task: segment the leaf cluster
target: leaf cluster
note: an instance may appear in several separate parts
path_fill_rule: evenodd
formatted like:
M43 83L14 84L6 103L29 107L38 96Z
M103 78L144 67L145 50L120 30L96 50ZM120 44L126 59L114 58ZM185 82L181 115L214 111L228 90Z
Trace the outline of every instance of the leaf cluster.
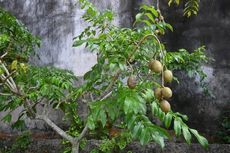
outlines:
M5 53L5 52L9 52L6 58L7 59L6 61L11 63L12 61L16 59L24 62L28 61L29 54L33 52L35 47L39 46L40 42L40 40L36 37L32 35L24 25L23 23L18 20L12 15L8 12L0 8L0 53L1 55Z
M184 5L184 9L183 12L184 16L190 17L192 15L197 15L197 14L199 10L199 6L200 0L186 0ZM168 4L169 6L174 3L177 5L178 5L183 2L180 1L182 0L168 0Z
M108 122L114 126L121 126L130 132L134 140L139 140L143 144L153 141L157 142L161 147L164 147L164 139L170 139L168 132L161 126L151 121L147 114L147 110L151 105L153 112L152 116L159 118L168 127L172 124L174 124L176 135L183 135L186 141L190 144L192 137L192 133L204 147L207 147L207 140L203 137L195 130L190 128L183 122L183 118L188 118L183 115L171 112L167 114L161 111L159 103L154 96L152 89L159 86L157 74L151 74L147 66L149 61L154 58L158 58L166 64L164 66L173 70L178 69L195 72L200 65L206 62L207 58L204 53L204 48L200 48L191 54L185 50L181 50L177 52L166 52L165 45L158 40L156 31L158 30L164 33L167 29L172 30L171 26L163 20L159 20L160 14L154 7L145 5L141 7L141 12L136 17L136 23L144 24L141 27L132 29L128 28L123 28L117 27L108 23L105 30L103 26L108 17L102 15L104 20L97 24L97 32L91 29L95 26L88 28L82 34L75 38L74 46L77 47L83 44L93 52L97 52L98 58L98 62L89 72L84 75L85 84L81 87L81 91L80 95L86 92L91 92L95 97L89 104L90 111L87 120L87 125L92 131L101 126L105 128ZM130 74L138 77L138 86L134 89L129 89L125 83L125 81ZM91 18L90 22L95 23L97 18L101 18L99 13L97 17ZM84 35L88 33L91 35ZM111 144L110 140L108 143Z

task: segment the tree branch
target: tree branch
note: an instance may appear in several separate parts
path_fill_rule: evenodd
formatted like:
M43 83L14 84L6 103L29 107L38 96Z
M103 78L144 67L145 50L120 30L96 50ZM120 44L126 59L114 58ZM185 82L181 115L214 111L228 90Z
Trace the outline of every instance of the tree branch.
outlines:
M7 93L0 93L1 96L11 96L11 94Z
M37 116L36 118L44 121L55 131L62 137L71 142L72 143L74 143L75 139L71 136L69 135L59 127L46 116L47 115L41 114L43 115L37 115Z
M78 142L80 142L80 140L84 137L88 130L88 126L86 124L85 126L81 133L77 139Z
M114 76L113 77L112 81L110 83L104 91L99 97L99 98L96 99L99 100L100 100L108 94L108 91L109 93L112 88L114 84L118 78L121 72L121 70L118 70Z

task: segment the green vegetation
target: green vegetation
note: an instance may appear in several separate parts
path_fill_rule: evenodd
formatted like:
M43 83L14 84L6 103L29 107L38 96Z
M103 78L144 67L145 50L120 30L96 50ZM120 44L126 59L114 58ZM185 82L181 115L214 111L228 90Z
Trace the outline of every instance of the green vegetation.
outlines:
M166 87L163 70L181 70L204 77L205 76L200 66L208 61L204 53L204 47L199 48L192 53L190 53L184 49L173 52L166 51L166 46L160 41L160 37L169 31L173 31L173 27L164 21L160 11L159 4L157 8L147 5L141 5L140 12L136 16L135 25L139 25L138 28L123 28L112 25L113 13L108 10L100 13L92 4L85 0L79 0L82 9L86 10L83 19L90 24L79 36L75 37L73 46L76 47L83 45L93 52L97 52L97 64L93 66L91 70L84 75L84 83L78 86L74 85L78 80L71 72L51 67L38 67L28 64L26 60L20 59L27 59L35 48L39 41L29 33L23 25L16 19L4 11L0 11L1 19L1 23L4 18L6 21L2 23L6 27L12 26L13 28L1 30L1 46L0 68L1 84L0 111L8 112L3 118L3 120L10 123L12 117L11 112L21 106L24 108L13 127L23 127L24 119L26 116L35 119L39 119L45 122L65 140L66 152L79 153L79 145L82 149L90 138L102 139L102 142L98 149L95 149L91 152L111 152L115 150L118 152L131 142L137 140L143 145L153 141L157 143L163 148L165 145L164 140L172 138L167 129L172 126L176 136L183 136L187 143L190 144L193 135L202 146L207 147L209 142L195 130L187 126L188 116L173 111L170 106L171 89ZM70 124L69 128L66 132L49 119L49 112L54 109L62 110L66 116L62 118ZM88 113L85 119L79 117L78 106L80 102L84 102L88 107ZM155 88L160 88L159 97L155 97L154 92ZM159 119L161 124L155 123L151 118ZM151 64L153 60L158 63L157 67Z

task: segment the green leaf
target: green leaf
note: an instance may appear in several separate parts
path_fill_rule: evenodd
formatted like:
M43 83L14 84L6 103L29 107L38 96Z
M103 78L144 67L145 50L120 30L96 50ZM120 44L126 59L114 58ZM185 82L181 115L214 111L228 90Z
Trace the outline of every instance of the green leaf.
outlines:
M136 21L140 21L142 16L143 16L143 13L138 13L135 17Z
M168 132L168 131L162 128L157 125L152 124L152 126L155 132L156 131L157 131L159 135L165 138L171 138L171 137Z
M127 121L126 121L128 125L128 129L132 129L135 124L135 122L136 118L138 117L132 114L127 114Z
M167 113L164 119L165 123L164 121L165 125L165 127L168 128L170 127L172 119L172 115L169 113Z
M171 6L171 5L173 1L174 0L169 0L168 3L169 6Z
M102 123L103 127L105 127L107 121L107 117L105 111L101 109L100 111L99 118Z
M145 22L147 26L151 26L152 24L147 20L143 20L144 24Z
M84 40L75 40L73 44L73 47L77 47L80 46L86 42L88 41Z
M154 134L152 134L152 136L153 140L161 146L161 148L164 148L165 147L164 138L158 134L156 133Z
M87 120L87 127L88 125L89 129L94 130L95 129L95 125L94 120L92 116L89 116Z
M180 0L175 0L175 2L178 6L180 2Z
M143 98L147 101L151 101L153 99L154 95L152 89L146 89L146 91L142 94Z
M142 4L141 9L147 10L145 11L149 11L156 17L160 16L159 15L157 11L154 7L154 6L143 5Z
M166 23L165 26L172 31L173 31L173 28L170 24Z
M186 121L188 121L188 116L180 113L178 112L175 113L175 114L181 117Z
M144 14L153 22L151 23L155 23L154 17L151 15L153 14L147 13Z
M191 144L191 135L187 126L186 125L182 125L182 129L183 135L185 139L188 144Z
M154 102L151 104L152 112L155 116L156 115L159 113L159 108L156 102Z
M129 97L126 97L124 103L124 110L125 114L129 114L127 113L132 112L133 108L133 104L132 106L133 102L132 100L134 100Z
M200 144L205 148L209 147L208 146L208 142L207 139L200 135L199 134L197 131L198 130L193 129L189 129L195 136Z
M141 145L143 145L147 143L148 141L149 143L150 138L150 134L148 130L149 129L143 128L141 134L140 141Z
M10 123L12 119L12 115L10 114L5 115L2 119L2 121L9 123Z
M17 120L12 126L12 128L21 129L19 130L24 130L26 127L25 121L23 120Z
M174 130L177 136L181 135L181 125L180 121L176 118L175 117L174 124Z
M134 127L133 132L133 134L132 134L134 138L139 137L140 137L142 128L143 128L142 124L140 122Z

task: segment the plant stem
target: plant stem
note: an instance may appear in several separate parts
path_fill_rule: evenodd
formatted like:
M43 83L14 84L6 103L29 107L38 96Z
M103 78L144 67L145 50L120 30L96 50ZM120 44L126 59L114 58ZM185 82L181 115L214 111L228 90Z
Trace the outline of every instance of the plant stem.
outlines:
M35 118L40 119L44 121L55 131L62 137L71 142L72 143L73 143L75 139L71 136L69 135L59 127L53 122L45 115L41 114L43 115L37 115L37 117Z

